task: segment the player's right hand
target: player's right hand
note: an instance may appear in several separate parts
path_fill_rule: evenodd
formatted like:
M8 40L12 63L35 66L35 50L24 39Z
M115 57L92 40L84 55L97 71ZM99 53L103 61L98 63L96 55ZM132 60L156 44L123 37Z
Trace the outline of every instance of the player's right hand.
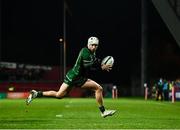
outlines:
M112 71L112 65L107 64L106 66L106 64L102 64L101 66L102 70L105 70L109 72L111 69Z

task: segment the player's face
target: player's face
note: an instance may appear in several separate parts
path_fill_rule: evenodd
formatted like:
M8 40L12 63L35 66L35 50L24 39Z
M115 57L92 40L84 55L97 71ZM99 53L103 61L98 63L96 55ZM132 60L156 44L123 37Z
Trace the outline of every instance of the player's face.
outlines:
M90 44L88 47L88 49L92 51L93 52L95 52L97 50L98 46L97 44Z

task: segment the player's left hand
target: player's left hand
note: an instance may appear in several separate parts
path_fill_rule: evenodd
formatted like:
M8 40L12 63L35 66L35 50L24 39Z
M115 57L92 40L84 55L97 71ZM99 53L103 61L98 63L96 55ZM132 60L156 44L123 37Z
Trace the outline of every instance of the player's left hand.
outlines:
M112 65L107 65L109 64L105 65L107 64L102 64L101 66L102 70L105 70L109 72L111 69L112 71Z

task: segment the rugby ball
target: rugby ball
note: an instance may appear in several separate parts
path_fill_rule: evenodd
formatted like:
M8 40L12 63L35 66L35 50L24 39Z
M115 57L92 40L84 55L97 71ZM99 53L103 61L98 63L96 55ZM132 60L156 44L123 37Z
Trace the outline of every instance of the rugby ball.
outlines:
M113 65L114 63L114 58L111 56L107 56L102 60L101 64Z

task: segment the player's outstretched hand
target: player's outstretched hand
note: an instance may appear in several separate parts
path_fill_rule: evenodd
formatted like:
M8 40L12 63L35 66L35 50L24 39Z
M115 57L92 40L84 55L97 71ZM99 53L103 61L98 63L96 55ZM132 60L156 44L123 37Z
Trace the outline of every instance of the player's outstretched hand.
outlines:
M112 68L112 65L106 64L102 64L101 66L102 70L105 70L109 72Z

